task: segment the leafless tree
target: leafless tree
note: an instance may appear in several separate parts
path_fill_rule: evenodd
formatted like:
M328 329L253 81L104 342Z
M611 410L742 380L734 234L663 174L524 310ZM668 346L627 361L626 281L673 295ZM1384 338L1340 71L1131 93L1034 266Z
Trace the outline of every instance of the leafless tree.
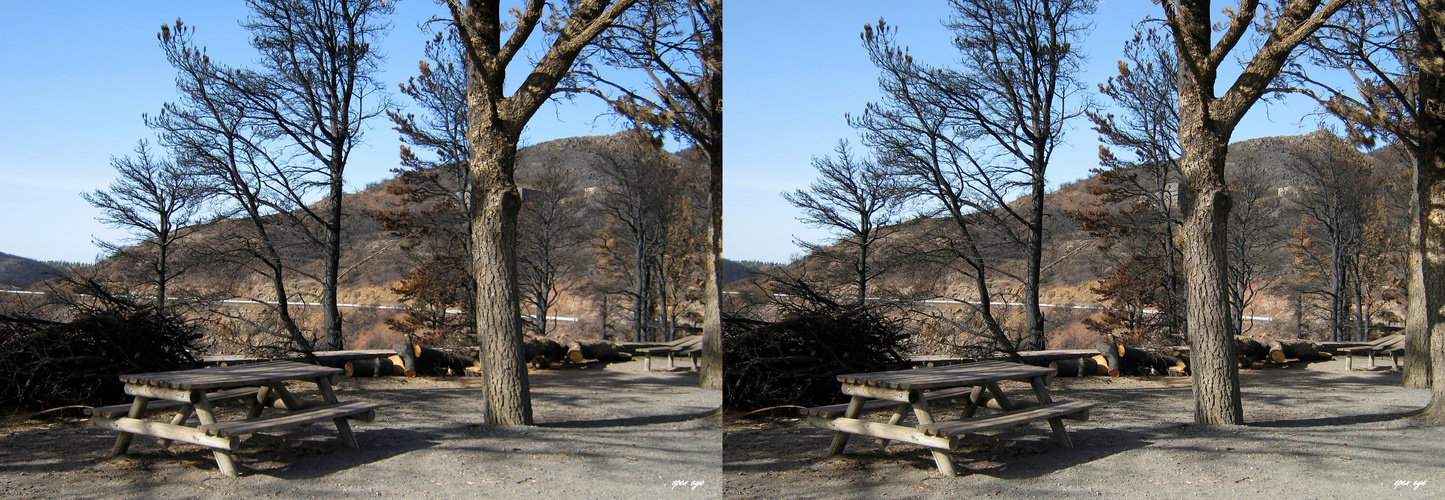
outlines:
M533 309L535 335L547 335L547 316L563 292L572 287L574 274L581 263L576 254L586 240L584 212L584 200L580 198L579 181L569 172L558 169L549 169L538 173L525 193L519 219L518 255L519 279L524 299Z
M297 240L292 231L301 224L296 214L306 193L291 165L272 143L275 138L257 125L246 113L247 97L223 78L234 70L213 63L192 41L193 30L178 19L174 26L163 25L158 38L169 62L178 72L176 80L179 101L165 104L158 115L145 117L147 125L156 130L162 144L172 151L177 164L206 187L208 193L226 201L222 214L241 214L249 231L227 235L270 284L274 298L253 298L256 302L274 313L280 336L289 340L292 348L306 353L316 349L313 340L303 333L291 313L289 305L291 292L286 285L290 273L303 273L290 265L284 251Z
M255 116L266 133L286 138L290 145L300 149L315 166L296 170L309 183L323 185L327 196L320 211L304 210L307 218L319 226L323 261L321 297L325 334L322 344L329 350L344 349L342 319L337 304L337 288L341 268L344 173L352 150L362 138L365 122L386 110L387 100L380 84L375 78L382 56L373 47L389 27L384 18L393 12L393 4L385 0L247 0L252 13L244 25L253 35L252 44L259 52L261 72L239 72L235 81L247 101L248 113Z
M654 0L640 3L626 14L625 20L601 36L597 42L599 67L582 63L575 74L587 89L609 101L617 112L627 117L640 127L671 131L684 137L705 155L710 168L707 203L710 221L707 230L710 252L703 261L704 287L704 341L699 385L704 388L722 389L721 311L719 307L718 266L722 244L722 146L723 142L722 113L722 0ZM646 75L651 93L622 84L601 70L603 66L639 71Z
M664 283L669 277L663 272L662 259L666 258L670 238L669 227L682 222L678 212L679 172L667 153L642 132L629 135L619 143L604 150L597 170L602 182L602 193L595 198L599 211L607 217L608 224L597 236L596 248L604 267L626 284L619 292L631 301L633 341L646 342L662 339L669 333L662 320L666 315L654 313L662 308Z
M1285 260L1281 247L1286 238L1281 201L1277 191L1280 175L1269 165L1265 165L1253 158L1247 158L1240 162L1240 167L1228 176L1233 203L1230 209L1226 251L1228 258L1228 298L1230 306L1230 325L1234 335L1247 334L1252 324L1245 321L1245 312L1260 292L1275 284Z
M1089 29L1085 17L1094 11L1094 3L1086 0L950 0L954 13L946 24L955 33L954 43L960 54L958 68L920 66L905 55L915 85L928 88L927 96L940 114L947 117L948 127L939 132L953 134L958 153L971 165L970 182L982 184L976 190L991 199L1009 223L1003 226L1021 244L1024 263L1022 300L1027 333L1024 349L1045 349L1044 320L1038 301L1044 237L1044 199L1047 169L1054 150L1063 137L1068 122L1081 115L1088 98L1081 81L1074 76L1082 71L1083 57L1080 41ZM902 52L897 46L873 44L872 40L885 41L888 37L864 35L876 65L881 51ZM1018 186L1028 197L1027 207L1019 211L1008 205ZM853 124L862 129L873 130L866 121L879 115L865 115Z
M1439 350L1433 347L1439 331L1445 330L1445 317L1433 312L1445 299L1445 290L1427 287L1425 256L1430 193L1445 190L1445 177L1436 177L1432 165L1444 163L1438 157L1445 148L1445 140L1436 131L1443 117L1428 104L1441 99L1439 81L1438 66L1420 63L1436 56L1440 25L1440 3L1393 0L1377 2L1355 2L1310 40L1311 63L1345 71L1354 83L1354 88L1338 88L1298 71L1296 76L1307 84L1305 92L1320 101L1330 113L1342 119L1348 127L1348 137L1354 142L1373 147L1379 137L1396 144L1416 171L1412 194L1407 266L1407 342L1402 380L1403 386L1419 388L1430 386L1436 359L1445 359L1445 342ZM1430 413L1436 420L1445 420L1445 401ZM1438 393L1445 398L1445 389Z
M112 253L145 261L154 287L154 304L158 315L164 316L170 282L185 270L185 266L175 266L173 252L178 247L177 242L195 229L192 225L202 221L207 190L168 159L153 155L147 141L140 141L135 148L135 157L112 158L111 163L120 177L107 188L80 195L89 203L102 211L101 222L116 227L130 230L136 235L135 246L101 242L101 247Z
M812 226L828 229L838 237L836 245L844 247L841 251L832 249L830 244L798 242L803 248L827 261L846 265L850 270L858 305L863 305L868 298L869 282L887 270L879 265L873 253L878 243L897 231L896 224L901 213L904 192L899 183L869 159L855 159L846 141L840 141L835 149L837 157L812 158L812 163L820 177L807 189L782 194L785 199L804 213L799 220Z
M918 64L894 42L895 31L880 19L877 28L866 26L862 38L871 59L880 70L879 84L883 97L881 102L868 104L862 116L849 117L849 123L861 131L864 143L873 151L876 161L902 182L909 195L932 205L952 222L956 232L946 237L944 247L963 264L962 272L971 279L976 296L969 299L978 323L997 351L1017 352L1017 343L1005 332L992 307L994 291L988 286L991 274L1000 273L995 257L983 251L991 244L989 235L1005 233L996 209L1003 207L995 196L1004 190L1006 182L987 175L978 158L967 151L964 137L953 134L959 128L958 119L946 105L939 88L928 80L933 71Z

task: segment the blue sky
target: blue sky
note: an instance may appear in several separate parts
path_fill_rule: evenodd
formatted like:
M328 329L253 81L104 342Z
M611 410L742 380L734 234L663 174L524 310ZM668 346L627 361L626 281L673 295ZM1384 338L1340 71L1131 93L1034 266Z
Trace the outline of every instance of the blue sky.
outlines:
M934 65L953 62L957 57L949 31L939 23L951 13L943 0L921 0L886 2L855 0L819 0L780 2L752 0L728 0L726 12L725 149L724 258L785 262L802 252L793 242L794 237L816 242L828 240L827 232L805 226L796 220L797 212L779 193L806 188L815 176L809 159L831 154L838 139L849 139L857 153L865 150L844 120L844 113L860 113L866 103L877 100L877 71L870 63L858 37L864 24L876 23L880 16L898 29L898 42L908 46L914 58ZM1115 73L1124 42L1133 36L1133 23L1159 13L1158 6L1147 0L1102 0L1093 20L1095 27L1086 44L1090 67L1082 78L1091 90ZM1317 128L1313 105L1298 98L1279 104L1256 106L1236 131L1233 140L1307 133ZM1085 120L1079 119L1048 169L1050 186L1087 177L1089 169L1097 166L1098 139ZM1221 77L1221 88L1233 80Z
M55 2L7 2L0 19L0 92L5 104L0 117L0 214L0 252L36 259L92 262L100 252L91 237L120 242L127 237L124 231L108 228L94 220L100 213L81 199L78 193L103 188L115 178L109 158L129 155L139 139L155 140L141 120L142 113L156 113L164 102L174 100L174 72L166 63L155 38L161 24L173 23L178 17L196 29L195 39L213 59L232 65L249 64L255 57L246 32L237 23L248 14L243 1L159 1L131 2L96 0ZM417 24L446 11L432 0L398 1L390 32L380 47L387 57L385 73L380 76L389 92L415 72L427 39ZM581 135L611 134L614 128L609 118L596 119L605 107L586 97L573 103L551 104L541 110L523 137L530 143ZM388 170L396 166L399 140L384 117L373 121L345 174L351 191L391 176ZM396 93L397 102L407 105L408 98Z

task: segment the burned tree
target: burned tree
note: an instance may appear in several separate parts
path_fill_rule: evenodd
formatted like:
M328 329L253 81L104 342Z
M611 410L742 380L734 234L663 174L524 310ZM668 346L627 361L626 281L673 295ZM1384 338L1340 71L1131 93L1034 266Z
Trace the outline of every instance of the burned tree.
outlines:
M820 177L805 191L800 189L782 196L789 202L804 212L798 219L809 225L828 229L839 237L834 245L803 242L796 242L816 257L849 267L858 306L864 304L868 297L869 282L887 270L874 255L880 242L895 232L904 192L901 185L871 160L854 158L846 141L840 141L835 149L837 157L813 158L812 162ZM836 251L833 246L843 247Z
M191 225L200 222L207 192L200 183L184 174L184 170L170 160L152 155L148 142L140 141L135 149L136 157L112 158L111 163L120 177L106 189L81 194L85 200L102 211L101 221L109 225L133 230L137 236L136 245L127 246L111 243L101 243L101 247L116 256L144 262L151 275L150 285L154 287L154 307L158 315L164 316L171 281L184 271L185 265L177 265L174 253L179 246L177 242L195 229Z

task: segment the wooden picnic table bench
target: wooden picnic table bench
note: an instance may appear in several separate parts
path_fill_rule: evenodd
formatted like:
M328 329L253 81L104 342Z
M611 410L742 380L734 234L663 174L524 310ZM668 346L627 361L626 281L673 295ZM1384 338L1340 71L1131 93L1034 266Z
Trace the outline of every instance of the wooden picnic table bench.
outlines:
M347 447L358 447L347 419L371 420L380 404L360 401L339 402L331 385L330 378L344 372L340 369L287 361L279 361L212 368L141 374L122 375L126 393L136 397L131 404L95 408L88 411L93 425L121 432L112 451L112 457L125 454L134 435L158 437L164 447L169 441L182 441L212 448L219 470L229 476L237 476L231 452L238 446L241 435L329 420L335 424L339 437ZM323 404L304 407L286 388L286 381L308 381L316 384L322 396ZM214 403L222 400L246 400L251 406L244 419L222 422L216 420ZM142 419L148 414L171 409L178 410L168 423ZM262 416L268 399L279 399L286 412ZM185 425L193 413L199 422L196 427ZM153 406L151 400L161 401Z
M843 453L851 433L876 438L879 447L886 447L890 441L903 441L931 448L938 469L945 476L954 476L954 468L948 452L958 450L962 436L982 430L1017 425L1036 420L1048 420L1055 439L1061 447L1072 447L1062 422L1063 418L1086 420L1092 403L1068 401L1054 401L1047 388L1044 378L1055 373L1053 369L999 361L973 363L907 370L839 375L842 393L852 397L848 404L816 407L803 410L810 425L836 432L828 456ZM1039 403L1028 407L1014 404L997 384L1005 379L1029 382ZM959 420L935 421L929 401L964 398L965 407ZM895 410L886 423L860 419L864 411L891 408ZM990 396L1003 412L975 417L976 410L985 404ZM900 425L910 409L918 422L913 426Z
M1340 350L1346 353L1347 365L1347 370L1353 370L1353 356L1357 353L1364 353L1368 355L1371 369L1375 364L1375 355L1380 354L1390 354L1392 361L1392 366L1396 369L1400 369L1399 358L1404 352L1407 336L1403 334L1394 334L1381 337L1363 346L1342 348Z
M701 345L703 341L703 335L685 337L657 347L638 349L644 356L644 363L645 371L651 371L652 356L657 355L666 355L668 359L668 369L675 368L675 358L680 355L689 357L693 362L694 368L697 368L697 358L701 352Z

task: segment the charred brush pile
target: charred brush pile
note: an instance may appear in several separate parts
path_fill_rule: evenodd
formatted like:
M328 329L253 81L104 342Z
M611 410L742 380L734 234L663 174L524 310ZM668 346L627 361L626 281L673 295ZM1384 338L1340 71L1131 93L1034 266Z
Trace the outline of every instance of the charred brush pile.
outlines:
M122 403L125 399L118 376L122 374L164 371L193 368L197 362L188 351L201 336L195 329L173 318L157 314L155 309L108 297L102 300L104 305L76 310L75 319L69 322L59 322L35 318L0 315L0 377L0 407L38 411L63 406L80 404L96 406Z
M897 353L900 343L907 338L901 323L862 308L843 308L829 304L814 311L794 311L775 323L737 318L724 318L724 405L731 409L748 410L781 405L815 406L839 402L841 397L836 376L840 374L899 369L904 359Z

